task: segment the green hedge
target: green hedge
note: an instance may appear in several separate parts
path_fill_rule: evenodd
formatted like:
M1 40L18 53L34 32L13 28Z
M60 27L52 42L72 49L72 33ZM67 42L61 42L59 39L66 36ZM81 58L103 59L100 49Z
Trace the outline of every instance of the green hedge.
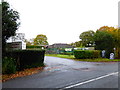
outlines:
M97 58L101 57L101 51L99 50L93 50L93 58Z
M17 72L16 71L16 63L15 59L14 59L10 57L4 57L2 61L2 74L9 74Z
M41 46L29 45L31 46L26 46L26 48L42 48L42 46Z
M100 56L100 51L96 50L74 50L74 54L75 58L79 59L83 59L94 58L99 58Z
M68 55L73 55L73 52L63 52L59 54Z
M42 63L44 62L44 58L45 50L21 50L19 51L11 51L7 52L7 56L9 57L9 56L16 59L17 64L17 68L18 70L22 70L27 68L31 68L38 67L45 64Z

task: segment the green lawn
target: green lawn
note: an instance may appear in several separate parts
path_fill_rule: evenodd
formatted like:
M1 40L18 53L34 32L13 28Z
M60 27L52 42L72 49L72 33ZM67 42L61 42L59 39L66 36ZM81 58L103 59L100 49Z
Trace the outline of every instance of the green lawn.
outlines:
M54 54L46 54L45 56L59 57L62 58L73 59L74 60L81 61L94 62L105 62L116 61L120 61L120 59L114 59L110 60L112 59L103 58L89 59L75 59L74 55L68 55Z
M55 54L47 54L44 56L50 56L63 58L74 59L75 58L74 55L67 55Z

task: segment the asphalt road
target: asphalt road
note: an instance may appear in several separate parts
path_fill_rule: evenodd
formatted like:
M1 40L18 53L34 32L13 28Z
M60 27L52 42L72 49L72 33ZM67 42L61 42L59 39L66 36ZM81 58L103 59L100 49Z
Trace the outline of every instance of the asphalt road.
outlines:
M28 76L16 78L5 82L3 84L3 88L58 88L62 90L66 89L75 88L118 88L118 63L116 62L89 62L75 61L70 59L66 59L54 57L50 57L46 56L45 58L45 62L46 66L43 71L40 72L36 74Z

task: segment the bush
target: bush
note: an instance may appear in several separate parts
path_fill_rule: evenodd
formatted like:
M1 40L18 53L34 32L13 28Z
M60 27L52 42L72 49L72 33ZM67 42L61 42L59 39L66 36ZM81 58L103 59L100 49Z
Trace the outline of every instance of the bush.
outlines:
M97 58L101 57L101 54L100 56L101 52L100 50L94 50L93 53L93 58Z
M27 68L31 68L38 67L42 65L43 67L44 58L45 50L22 50L18 51L19 50L16 51L8 52L8 54L6 54L16 59L17 63L17 68L18 70L22 70Z
M41 49L43 47L41 46L29 45L30 46L26 46L26 48L32 48L30 49L34 48L38 48Z
M114 51L110 49L106 49L106 53L105 54L106 58L110 58L110 53L114 53Z
M73 55L73 52L66 52L63 54L68 55Z
M9 57L5 57L4 59L3 57L2 64L2 73L5 74L9 74L17 72L16 71L16 64L15 59Z
M74 54L75 58L80 59L85 59L92 58L96 58L100 57L100 51L96 50L74 50Z
M65 51L59 54L68 55L73 55L73 52L67 52Z

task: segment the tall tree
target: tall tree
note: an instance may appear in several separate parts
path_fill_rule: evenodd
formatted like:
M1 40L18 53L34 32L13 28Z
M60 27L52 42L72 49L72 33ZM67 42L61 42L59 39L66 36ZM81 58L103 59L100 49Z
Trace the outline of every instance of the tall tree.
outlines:
M12 41L25 41L25 34L23 33L16 33L15 36L10 37L12 38Z
M39 35L38 34L34 40L34 45L48 45L48 43L46 35L40 34Z
M77 41L74 43L69 44L76 47L81 47L82 45L82 41Z
M100 31L96 31L95 36L94 34L95 48L98 50L106 50L106 57L109 57L109 55L112 51L113 53L114 43L114 39L111 34L110 34L107 32Z
M106 32L112 35L112 37L114 40L114 44L115 52L115 56L116 58L120 58L120 28L108 27L109 26L105 26L101 27L97 30L99 31ZM108 41L111 42L111 41L112 40ZM110 44L109 46L111 46Z
M111 31L115 29L114 27L104 26L101 27L97 30L100 31Z
M34 38L28 40L26 39L25 38L26 46L28 46L34 45Z
M9 37L14 36L16 31L18 28L20 24L18 20L19 20L19 13L18 12L13 10L12 8L11 10L9 3L5 2L2 2L2 43L3 55L5 51L6 41Z
M94 46L94 42L93 39L95 32L91 30L81 33L79 37L82 41L83 46Z

